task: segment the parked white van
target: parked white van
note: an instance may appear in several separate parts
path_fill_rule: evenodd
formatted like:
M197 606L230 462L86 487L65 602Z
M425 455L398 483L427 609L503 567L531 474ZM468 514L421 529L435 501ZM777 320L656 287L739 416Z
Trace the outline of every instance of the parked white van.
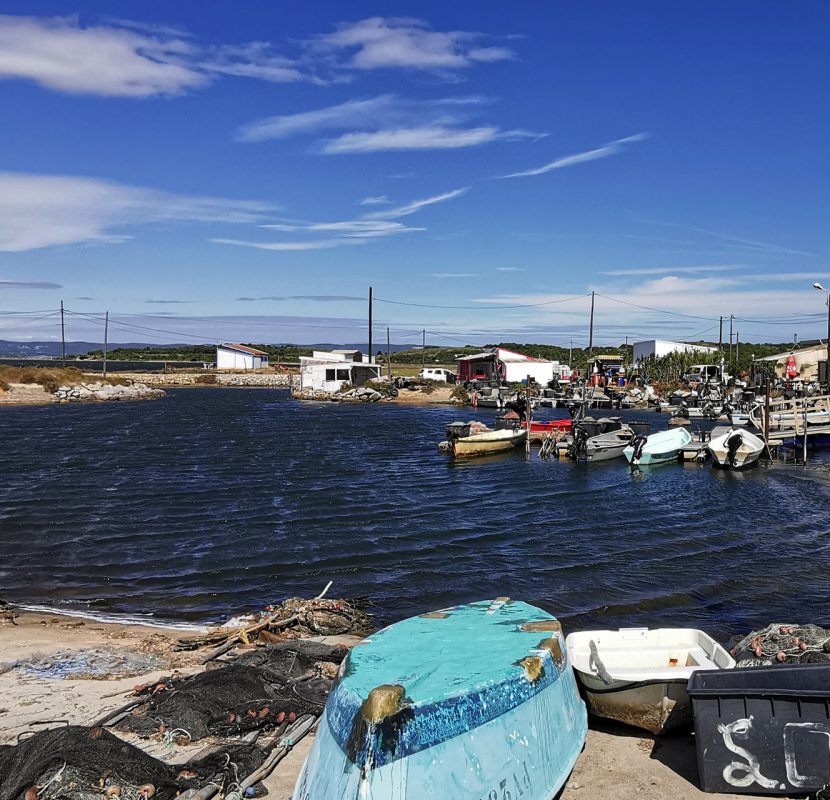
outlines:
M438 381L450 383L454 383L456 379L455 373L445 368L425 368L420 371L419 376L421 379Z

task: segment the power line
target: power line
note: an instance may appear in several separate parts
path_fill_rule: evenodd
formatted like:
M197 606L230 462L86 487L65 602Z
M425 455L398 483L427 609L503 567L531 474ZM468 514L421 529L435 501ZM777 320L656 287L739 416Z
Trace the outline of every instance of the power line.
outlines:
M622 304L659 313L668 314L674 316L707 321L713 321L714 318L685 314L665 309L661 309L634 303L605 295L597 292L597 296Z
M484 304L476 306L457 306L425 304L383 299L375 297L373 301L390 304L413 307L424 308L459 310L472 310L481 311L537 307L558 304L580 299L590 296L589 294L585 294L567 298L536 303L505 305L498 306L496 305Z

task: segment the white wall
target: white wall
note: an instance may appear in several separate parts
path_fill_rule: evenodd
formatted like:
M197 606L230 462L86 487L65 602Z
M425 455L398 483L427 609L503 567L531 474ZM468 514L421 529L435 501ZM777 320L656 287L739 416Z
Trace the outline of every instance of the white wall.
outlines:
M650 356L661 357L674 352L698 352L703 353L714 352L716 349L703 346L665 340L647 340L633 343L633 360L635 364L639 361L649 357Z
M526 361L527 362L503 362L505 365L505 378L508 383L517 383L526 380L529 374L537 383L544 385L554 378L554 366L552 362L548 362Z
M300 390L311 390L331 392L337 392L344 384L349 382L349 363L334 363L325 364L302 364L300 374ZM327 380L326 376L327 370L335 370L345 373L346 377L338 378L334 380Z
M239 369L250 370L260 368L268 364L267 358L221 348L217 348L217 369Z

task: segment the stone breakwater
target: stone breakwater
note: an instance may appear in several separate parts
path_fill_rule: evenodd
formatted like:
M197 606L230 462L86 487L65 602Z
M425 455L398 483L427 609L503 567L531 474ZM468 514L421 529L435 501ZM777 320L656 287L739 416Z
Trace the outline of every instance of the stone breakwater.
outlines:
M154 399L164 396L165 392L159 389L151 387L144 383L135 383L128 385L93 382L70 386L62 386L52 393L53 398L58 402L102 402Z
M183 373L118 373L119 377L157 387L194 386L215 386L285 388L291 386L292 375L288 373Z
M383 399L383 395L379 392L371 389L356 388L345 392L328 392L320 390L296 390L291 394L295 399L316 401L343 402L377 402Z

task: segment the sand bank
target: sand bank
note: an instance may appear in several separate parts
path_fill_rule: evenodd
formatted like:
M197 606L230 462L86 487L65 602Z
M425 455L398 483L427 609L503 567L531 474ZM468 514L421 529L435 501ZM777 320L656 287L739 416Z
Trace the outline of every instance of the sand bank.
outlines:
M122 705L135 684L152 682L175 668L188 675L201 670L200 653L173 651L173 644L184 632L165 628L97 622L41 613L25 612L17 618L18 625L0 624L0 660L3 664L62 652L112 648L157 658L160 667L144 674L114 679L42 678L16 668L0 673L0 744L13 744L20 733L43 729L38 723L61 724L88 724ZM600 724L592 720L586 746L561 796L561 800L662 800L669 797L679 800L701 800L710 796L698 789L694 741L692 733L658 738L621 726ZM272 800L290 800L293 786L314 737L310 734L279 766L264 783ZM172 751L161 744L143 742L147 751L172 762L182 760L191 752L189 748L177 746ZM738 795L718 795L723 800L739 800ZM746 800L754 796L740 795Z

